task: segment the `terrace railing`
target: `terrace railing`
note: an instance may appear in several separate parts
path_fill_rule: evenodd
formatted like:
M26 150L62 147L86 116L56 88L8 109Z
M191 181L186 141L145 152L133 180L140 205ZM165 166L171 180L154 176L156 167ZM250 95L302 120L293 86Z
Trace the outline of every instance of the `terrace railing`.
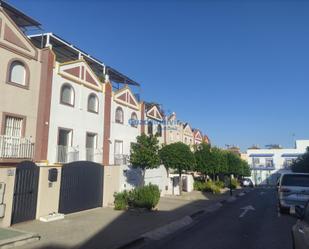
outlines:
M0 135L0 158L3 159L32 159L34 155L34 144L31 140L30 138L12 137L13 136Z

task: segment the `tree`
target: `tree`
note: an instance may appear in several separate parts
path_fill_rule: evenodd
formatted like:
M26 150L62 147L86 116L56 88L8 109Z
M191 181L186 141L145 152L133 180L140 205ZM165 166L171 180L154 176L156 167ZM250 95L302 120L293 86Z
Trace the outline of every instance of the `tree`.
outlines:
M241 169L242 167L241 172L241 176L243 177L247 176L247 177L251 176L251 172L250 167L247 161L246 161L242 159L241 160Z
M190 147L184 143L178 142L179 143L175 143L164 146L159 152L160 157L163 163L167 170L172 169L176 170L179 175L179 186L180 196L182 193L182 174L183 172L194 168L195 164L195 160L194 155L190 149Z
M241 158L237 155L232 152L227 151L226 154L227 152L228 169L228 173L236 176L241 174L242 165L241 160Z
M156 136L148 136L144 134L141 135L137 137L137 142L133 144L132 143L131 149L130 162L134 168L141 168L142 172L142 185L146 184L145 183L145 175L146 169L151 169L156 168L160 165L159 148L159 142Z
M297 160L293 163L291 168L293 172L300 173L309 173L309 148L308 146L306 153L297 158Z
M206 180L206 176L210 174L213 174L212 166L210 162L211 162L211 148L209 144L203 143L202 144L195 146L195 154L194 152L196 162L195 166L195 170L203 174L204 174Z

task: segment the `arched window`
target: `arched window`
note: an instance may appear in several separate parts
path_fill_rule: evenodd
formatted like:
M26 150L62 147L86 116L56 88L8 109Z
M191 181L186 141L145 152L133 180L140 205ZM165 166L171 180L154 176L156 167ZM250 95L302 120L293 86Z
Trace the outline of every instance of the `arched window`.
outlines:
M75 97L74 94L74 90L72 86L68 84L64 84L61 88L61 93L60 102L67 105L74 106L74 101Z
M131 127L135 127L135 129L138 125L138 118L136 113L134 111L131 115L130 123Z
M118 123L123 124L123 118L124 120L123 115L123 111L121 107L117 107L115 117L115 122Z
M153 135L153 125L151 121L149 121L148 124L148 133L149 135Z
M157 135L158 137L162 137L162 128L161 124L158 124L157 129Z
M10 64L9 73L9 82L12 83L18 84L24 86L26 86L26 68L24 64L22 62L18 61L14 61Z
M99 105L98 97L93 93L91 93L88 98L88 111L96 113L98 113L98 109Z

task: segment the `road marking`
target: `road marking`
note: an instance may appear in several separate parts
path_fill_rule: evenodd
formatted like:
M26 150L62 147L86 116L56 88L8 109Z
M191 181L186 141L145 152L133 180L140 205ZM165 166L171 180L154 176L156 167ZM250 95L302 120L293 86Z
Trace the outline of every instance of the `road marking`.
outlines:
M247 206L240 209L245 210L240 214L239 218L243 218L249 210L254 211L255 211L255 209L252 205L248 205L250 206Z

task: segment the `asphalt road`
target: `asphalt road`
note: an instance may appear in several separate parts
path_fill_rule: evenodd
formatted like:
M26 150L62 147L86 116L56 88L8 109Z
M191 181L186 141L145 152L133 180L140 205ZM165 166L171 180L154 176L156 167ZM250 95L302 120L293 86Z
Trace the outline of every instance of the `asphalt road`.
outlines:
M277 202L275 189L267 189L257 188L231 203L227 203L219 210L214 213L205 215L196 223L192 226L164 240L150 243L145 248L150 249L154 248L167 249L193 248L196 249L272 249L292 249L291 234L291 228L297 219L289 215L279 215L277 208ZM249 210L241 209L247 206Z

